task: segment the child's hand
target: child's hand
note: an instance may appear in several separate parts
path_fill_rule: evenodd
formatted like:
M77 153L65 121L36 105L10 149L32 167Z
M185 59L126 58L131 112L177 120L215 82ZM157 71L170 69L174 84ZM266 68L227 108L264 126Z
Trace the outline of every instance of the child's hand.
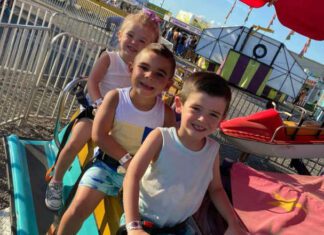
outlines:
M128 235L150 235L144 231L145 230L139 229L135 229L137 230L132 230L128 231Z

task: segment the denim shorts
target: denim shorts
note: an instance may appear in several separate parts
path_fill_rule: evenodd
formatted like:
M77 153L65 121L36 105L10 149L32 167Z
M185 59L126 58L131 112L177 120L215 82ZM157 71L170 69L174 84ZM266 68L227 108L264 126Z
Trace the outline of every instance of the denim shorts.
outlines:
M88 187L102 192L110 196L117 196L121 188L123 183L124 176L123 174L119 174L108 166L103 162L99 160L96 160L92 166L88 169L86 171L82 177L80 182L79 185Z

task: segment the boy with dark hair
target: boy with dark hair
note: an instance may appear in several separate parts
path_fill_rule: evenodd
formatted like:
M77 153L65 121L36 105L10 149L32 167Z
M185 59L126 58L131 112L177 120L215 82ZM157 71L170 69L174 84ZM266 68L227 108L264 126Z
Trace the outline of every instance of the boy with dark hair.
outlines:
M175 116L171 109L163 103L160 97L162 92L171 85L175 69L175 60L172 52L165 46L154 42L142 50L134 59L134 63L130 65L131 77L131 87L112 90L107 93L95 116L92 132L92 139L97 144L101 151L96 155L97 159L91 167L87 169L82 177L74 199L62 218L57 233L58 235L67 234L76 234L83 222L91 213L102 199L107 195L112 196L117 196L122 184L125 172L132 157L139 148L142 142L150 131L157 127L169 127L175 125Z
M207 189L213 203L218 210L228 223L227 234L246 234L237 217L222 186L220 175L219 163L220 159L219 153L219 144L208 136L216 131L221 121L225 118L231 98L231 92L226 82L216 74L205 72L197 72L185 80L183 88L179 96L175 97L176 112L181 112L181 123L179 128L158 128L151 132L135 155L125 176L123 197L126 220L126 227L128 235L141 234L159 234L192 235L196 233L192 227L185 221L198 210ZM144 226L150 224L150 229ZM144 224L141 220L148 221Z

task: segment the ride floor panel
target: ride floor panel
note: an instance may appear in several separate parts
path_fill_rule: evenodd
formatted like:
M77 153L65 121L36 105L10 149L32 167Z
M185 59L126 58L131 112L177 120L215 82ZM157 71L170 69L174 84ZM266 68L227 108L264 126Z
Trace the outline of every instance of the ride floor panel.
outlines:
M46 141L42 140L36 140L24 139L15 135L11 135L4 138L6 149L6 154L8 162L8 177L11 195L11 225L13 233L20 234L46 234L50 226L60 216L58 212L50 211L45 204L45 193L47 185L45 181L45 174L47 170L54 162L58 150L53 140ZM64 186L63 191L63 197L66 200L77 179L81 172L81 168L78 159L76 159L66 174L63 181ZM78 234L99 234L94 215L91 215L84 223Z

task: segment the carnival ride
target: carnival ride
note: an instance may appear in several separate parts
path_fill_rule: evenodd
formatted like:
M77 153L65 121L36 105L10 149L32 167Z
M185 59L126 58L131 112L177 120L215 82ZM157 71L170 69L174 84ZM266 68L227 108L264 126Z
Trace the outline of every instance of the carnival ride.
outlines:
M324 31L323 27L324 21L323 16L324 2L320 0L305 1L303 0L287 0L283 1L279 0L239 0L253 8L257 8L262 7L266 4L270 6L273 5L276 11L276 13L281 24L292 30L312 39L319 40L324 40Z
M68 94L80 86L85 87L82 85L87 79L77 79L68 84L61 94L59 111L54 130L54 136L53 140L33 140L21 138L15 135L11 135L4 138L6 149L6 153L8 161L10 190L12 191L11 204L11 209L12 231L17 234L54 234L58 222L60 217L72 199L80 176L84 168L89 163L93 153L93 149L90 143L85 146L78 155L65 175L63 180L64 188L63 196L64 198L64 208L58 213L48 210L43 202L47 183L50 178L50 167L54 165L58 152L63 146L73 125L73 121L78 119L78 113L73 117L69 125L63 126L61 122L65 104ZM104 198L99 204L92 215L85 221L78 234L113 234L117 231L120 217L122 210L118 199L112 198ZM109 214L105 212L109 203Z
M258 27L233 26L235 27L223 27L211 28L203 30L202 34L195 50L196 53L213 62L214 66L210 66L208 70L217 72L226 80L231 84L255 95L265 97L273 100L278 97L276 101L281 101L288 98L295 99L300 91L307 77L307 75L302 68L283 43L267 36L261 32L257 31Z
M303 110L299 121L283 121L280 113L275 109L269 109L244 117L240 117L225 121L221 123L220 130L221 135L225 140L228 143L247 153L251 153L260 156L264 156L290 158L323 158L324 156L323 150L324 146L324 123L309 122L305 121L306 110ZM284 114L291 116L291 114L284 112Z

